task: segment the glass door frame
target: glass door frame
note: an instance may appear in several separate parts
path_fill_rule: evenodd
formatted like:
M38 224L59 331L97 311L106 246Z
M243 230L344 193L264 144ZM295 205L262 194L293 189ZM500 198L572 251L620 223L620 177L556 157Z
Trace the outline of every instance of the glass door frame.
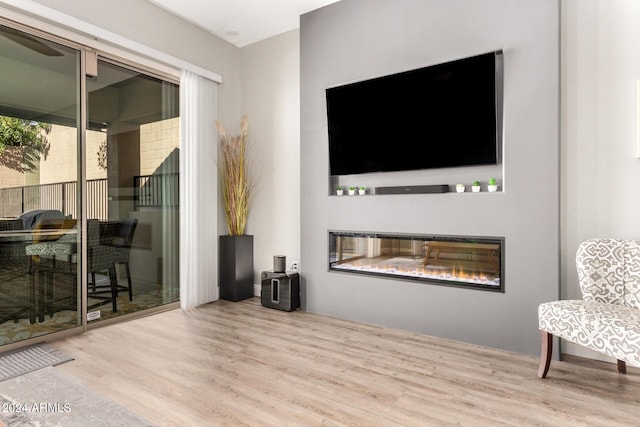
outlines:
M78 184L76 188L76 198L78 202L75 213L78 217L78 224L80 224L80 259L75 277L77 293L79 299L76 311L80 321L76 326L72 326L67 329L5 344L0 347L2 353L40 343L64 338L68 336L81 334L87 330L86 313L86 286L87 279L84 273L86 269L86 219L84 219L86 199L84 188L86 184L84 168L84 151L86 110L87 106L84 90L86 84L85 79L86 68L85 64L87 47L77 43L0 16L0 25L37 37L53 42L75 51L79 53L77 67L76 98L78 107L76 113L76 153L79 170L76 176Z
M152 78L167 83L180 87L180 77L168 74L158 70L152 69L139 63L126 60L102 51L97 51L95 57L96 65L94 69L98 70L101 62ZM180 299L173 302L164 303L160 305L125 314L119 314L118 316L97 321L87 321L86 316L88 309L87 305L88 289L88 283L84 283L83 290L86 294L83 301L85 312L83 315L84 324L87 330L149 315L155 313L180 308ZM85 227L88 220L88 191L84 193L83 208L87 210L84 214L84 220L83 222ZM86 188L87 164L86 166L87 156L83 157L83 181L82 188ZM86 86L83 95L87 104L87 120L89 120L87 93ZM88 275L84 274L82 279L86 282L88 282ZM179 169L178 174L181 180L182 171ZM85 75L84 84L86 84L87 75ZM86 128L89 121L83 123ZM84 136L86 139L87 133L85 128ZM85 262L88 262L88 257L85 256ZM176 262L180 265L179 257ZM178 139L179 147L181 142ZM182 239L181 235L178 240ZM82 147L86 147L85 143ZM178 224L179 229L179 219Z
M88 262L87 231L88 194L86 190L87 182L87 159L86 152L88 111L87 88L87 60L96 61L103 60L179 85L180 76L165 71L171 67L160 65L155 70L143 64L151 61L143 59L139 62L135 61L128 52L123 56L116 54L120 49L113 47L114 53L110 53L109 49L99 50L87 45L40 30L4 17L0 15L0 25L54 42L79 52L79 63L78 80L76 88L79 92L77 118L77 159L79 170L77 175L78 183L76 196L79 203L77 213L80 226L80 256L78 272L80 276L76 276L76 286L79 286L79 297L78 314L80 318L79 324L62 331L47 334L10 343L0 346L0 353L48 341L52 341L75 335L81 334L91 329L125 321L154 313L181 307L179 301L104 320L98 323L88 324L87 319L88 275L86 274ZM85 38L78 34L79 39ZM27 23L33 19L26 19Z

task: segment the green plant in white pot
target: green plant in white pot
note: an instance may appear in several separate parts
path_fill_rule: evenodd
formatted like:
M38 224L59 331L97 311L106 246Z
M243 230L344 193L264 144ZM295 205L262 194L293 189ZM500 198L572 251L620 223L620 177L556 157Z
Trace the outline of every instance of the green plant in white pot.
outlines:
M458 183L456 186L456 191L459 193L461 193L465 191L465 185L461 183Z
M496 192L498 187L496 178L492 177L488 179L488 191L491 192Z
M473 181L472 186L472 192L480 192L481 188L480 182L476 180L477 181Z

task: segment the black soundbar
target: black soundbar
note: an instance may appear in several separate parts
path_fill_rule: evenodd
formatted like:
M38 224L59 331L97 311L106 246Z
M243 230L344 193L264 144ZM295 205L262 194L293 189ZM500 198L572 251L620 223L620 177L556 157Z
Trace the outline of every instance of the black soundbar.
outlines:
M408 186L375 187L375 194L416 194L439 193L447 193L449 190L449 186L445 184L440 185L430 185Z

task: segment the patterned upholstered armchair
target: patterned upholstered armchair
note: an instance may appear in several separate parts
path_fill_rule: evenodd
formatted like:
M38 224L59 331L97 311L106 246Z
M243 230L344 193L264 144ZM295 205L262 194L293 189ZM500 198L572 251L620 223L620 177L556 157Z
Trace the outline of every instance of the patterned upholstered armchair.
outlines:
M579 246L576 257L577 270L580 287L583 296L583 300L565 300L543 303L538 307L539 327L542 337L541 357L538 376L543 379L548 371L551 359L553 335L617 359L619 373L626 373L626 364L640 367L640 241L609 239L593 239L584 242Z

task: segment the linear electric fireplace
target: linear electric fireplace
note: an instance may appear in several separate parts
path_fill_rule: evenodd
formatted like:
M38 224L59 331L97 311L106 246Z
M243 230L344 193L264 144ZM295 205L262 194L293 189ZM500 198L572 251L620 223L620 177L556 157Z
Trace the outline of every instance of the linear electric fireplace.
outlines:
M335 271L380 276L417 281L421 281L427 283L504 292L504 237L486 237L396 234L357 232L329 231L329 271Z

